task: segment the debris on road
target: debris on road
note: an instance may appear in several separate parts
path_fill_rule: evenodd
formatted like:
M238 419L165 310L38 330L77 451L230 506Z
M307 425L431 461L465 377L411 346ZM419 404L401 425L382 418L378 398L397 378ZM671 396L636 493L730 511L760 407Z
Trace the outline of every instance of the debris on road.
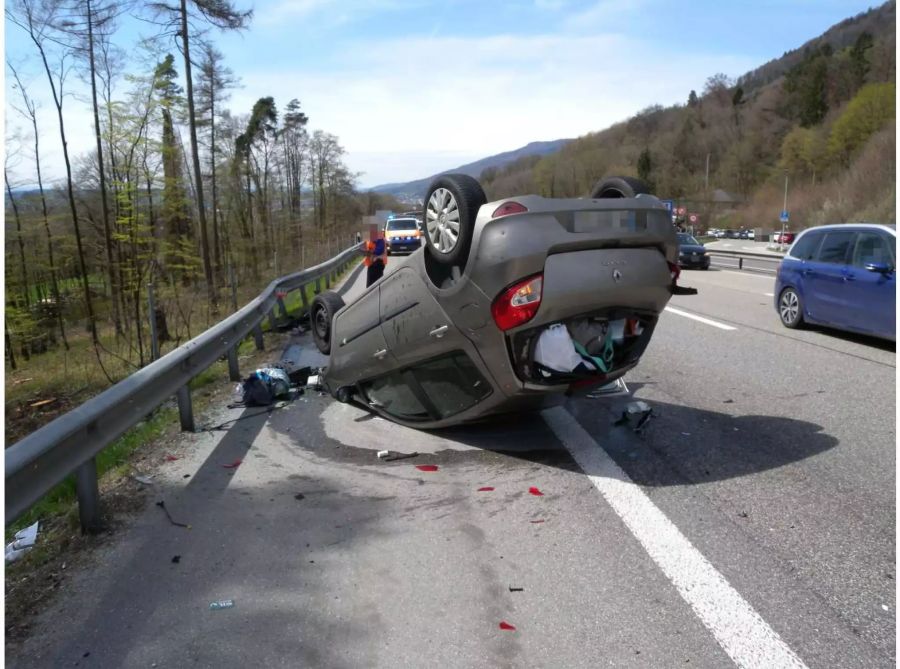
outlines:
M433 472L438 471L439 467L436 465L415 465L416 469L425 472Z
M5 550L5 562L8 563L14 562L24 556L35 545L39 528L39 520L16 533L12 542L6 545Z
M390 451L388 450L377 451L377 456L379 459L383 459L388 457L390 455Z
M523 592L524 588L523 587L519 587L509 586L509 592Z
M538 488L534 486L530 487L528 491L531 495L538 496L542 496L545 494Z
M152 476L146 475L132 474L131 478L139 483L143 485L152 485L154 482Z
M176 555L172 557L171 562L175 564L179 564L181 560L181 556L180 555Z
M501 621L499 624L499 628L502 630L511 631L516 631L516 627L510 624L505 621Z
M294 499L300 501L298 500L303 500L305 497L302 493L298 493L294 495Z
M244 406L267 406L273 403L276 398L289 395L291 382L287 372L281 368L273 366L258 369L248 376L235 390L240 393Z
M231 463L222 465L223 468L230 469L235 469L241 465L242 464L242 460L241 459L237 459Z
M420 454L417 452L413 452L408 454L399 454L389 457L385 458L385 461L388 462L416 457Z
M289 372L288 377L292 384L303 386L307 384L309 378L312 373L312 368L307 366Z
M535 520L531 520L530 523L535 524L540 524L545 522L545 520L543 519L539 519Z
M221 600L210 603L209 608L211 610L219 610L233 608L234 606L234 601L230 599L226 600Z
M494 487L490 486L485 486L480 488L476 491L480 492L493 491L496 489Z
M307 378L306 387L316 390L321 390L321 383L319 375L312 375Z
M176 461L180 459L178 456L175 456L170 454L166 454L164 458L165 461L171 462Z
M163 510L171 524L175 526L182 527L187 529L191 529L191 526L188 524L178 522L173 519L168 509L165 505L164 501L160 500L155 504Z

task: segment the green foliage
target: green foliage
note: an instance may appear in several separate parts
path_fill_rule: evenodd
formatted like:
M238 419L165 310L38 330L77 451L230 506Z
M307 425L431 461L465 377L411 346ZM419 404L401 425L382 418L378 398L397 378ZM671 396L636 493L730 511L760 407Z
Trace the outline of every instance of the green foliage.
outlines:
M640 155L637 162L637 169L638 177L649 184L652 184L652 162L649 149L645 148Z
M892 83L866 84L849 103L832 128L828 143L828 150L831 155L845 165L849 163L851 155L868 140L868 138L896 116L896 85Z
M788 111L792 118L798 120L801 126L808 127L818 124L825 118L829 108L827 97L828 69L828 61L832 54L831 48L827 45L818 50L809 52L803 60L786 74L784 88L788 96Z

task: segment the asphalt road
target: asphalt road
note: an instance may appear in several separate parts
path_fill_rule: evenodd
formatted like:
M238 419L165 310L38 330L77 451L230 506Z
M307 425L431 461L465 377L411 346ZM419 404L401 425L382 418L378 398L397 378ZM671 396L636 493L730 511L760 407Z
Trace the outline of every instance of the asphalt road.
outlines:
M168 466L158 491L175 517L193 528L172 527L152 506L82 574L39 623L33 639L9 662L11 666L196 667L676 667L886 667L895 665L895 351L892 345L824 330L788 331L780 326L772 305L772 277L715 270L683 272L682 282L701 293L672 300L640 365L627 377L631 398L577 399L548 412L430 434L411 431L312 393L270 414L249 410L228 430L186 436L185 458ZM641 433L612 424L632 398L651 404L654 415ZM420 456L386 463L374 455L381 448ZM210 612L209 602L233 598L234 608ZM297 340L290 356L308 355L309 341ZM242 458L237 470L221 467Z

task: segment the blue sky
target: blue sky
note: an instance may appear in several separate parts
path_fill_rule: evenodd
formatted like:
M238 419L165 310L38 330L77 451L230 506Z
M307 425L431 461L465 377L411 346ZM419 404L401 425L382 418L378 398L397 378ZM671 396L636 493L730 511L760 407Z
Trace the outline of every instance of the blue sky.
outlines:
M310 118L310 126L336 134L347 151L346 160L364 187L386 182L410 180L534 141L576 136L604 128L651 104L684 102L690 89L701 90L706 78L719 71L735 77L805 42L839 21L869 8L869 2L827 0L683 2L660 0L443 0L257 0L254 4L235 0L236 6L255 10L250 30L236 35L218 35L213 38L242 84L228 105L235 115L248 112L257 98L272 95L281 107L296 96ZM45 170L54 178L63 175L50 102L31 50L16 27L6 22L6 56L24 68L40 101ZM67 122L71 128L70 147L75 154L90 150L90 110L83 100L66 101ZM26 149L8 161L16 182L27 183L32 167ZM128 48L139 33L152 30L146 23L126 22L115 41ZM25 124L9 106L16 99L6 80L6 136Z

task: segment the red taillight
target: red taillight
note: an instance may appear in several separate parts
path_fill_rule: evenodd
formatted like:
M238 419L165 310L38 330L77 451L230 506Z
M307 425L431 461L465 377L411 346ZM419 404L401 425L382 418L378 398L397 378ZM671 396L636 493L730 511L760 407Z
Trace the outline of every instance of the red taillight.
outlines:
M494 301L491 307L491 312L496 324L503 332L530 321L534 317L540 305L542 294L542 275L539 274L525 279L502 292Z
M519 203L514 201L510 201L503 204L495 210L492 216L494 218L498 218L504 216L514 214L525 213L529 210Z
M680 275L680 267L676 264L669 262L668 266L670 270L671 277L673 282L677 282Z

